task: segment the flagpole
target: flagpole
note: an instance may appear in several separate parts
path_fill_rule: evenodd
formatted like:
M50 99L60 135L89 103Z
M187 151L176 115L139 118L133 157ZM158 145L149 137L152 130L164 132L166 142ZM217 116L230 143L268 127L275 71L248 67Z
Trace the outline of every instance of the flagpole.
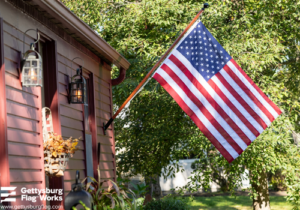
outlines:
M189 24L185 29L175 41L172 45L167 51L153 67L148 73L145 77L130 95L125 101L122 105L109 121L104 125L104 122L103 124L103 128L105 134L105 131L110 125L117 116L121 111L137 92L141 87L147 80L158 67L163 60L164 60L177 44L185 34L200 16L203 12L205 9L209 7L209 5L208 3L204 3L204 6L195 17Z

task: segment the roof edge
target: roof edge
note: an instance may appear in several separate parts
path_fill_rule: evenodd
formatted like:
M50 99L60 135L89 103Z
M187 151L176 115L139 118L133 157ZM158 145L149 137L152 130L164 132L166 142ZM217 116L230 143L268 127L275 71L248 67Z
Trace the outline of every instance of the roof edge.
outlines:
M109 60L114 64L120 68L124 68L126 70L130 67L130 63L120 54L102 38L83 21L73 13L62 3L58 0L32 0L38 5L45 9L47 8L51 10L51 13L54 13L58 19L62 21L67 23L72 29L76 31L76 35L85 41L101 54L105 57L109 56L108 57L108 61Z

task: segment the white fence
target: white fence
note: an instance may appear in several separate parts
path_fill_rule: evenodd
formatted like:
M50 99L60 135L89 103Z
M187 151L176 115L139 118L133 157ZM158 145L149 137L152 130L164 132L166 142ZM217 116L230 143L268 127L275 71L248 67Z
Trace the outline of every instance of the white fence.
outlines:
M168 177L166 180L162 177L160 177L160 184L162 192L167 192L177 187L182 187L186 185L190 180L189 177L190 177L193 170L191 167L191 164L197 159L185 159L179 161L179 165L183 167L184 171L185 172L180 172L176 173L174 178ZM249 180L247 179L242 181L242 188L248 188L250 185ZM211 191L214 192L218 191L219 186L217 184L213 183L211 183Z

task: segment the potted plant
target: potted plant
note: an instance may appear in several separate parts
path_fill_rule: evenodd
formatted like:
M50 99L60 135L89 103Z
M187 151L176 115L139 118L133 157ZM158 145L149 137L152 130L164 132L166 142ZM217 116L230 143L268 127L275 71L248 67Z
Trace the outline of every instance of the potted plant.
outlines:
M55 133L50 133L47 140L45 141L43 146L44 152L44 163L45 171L48 176L54 176L59 177L64 175L64 171L69 160L69 157L73 155L78 148L78 139L73 139L72 137L68 138L70 139L64 140L61 135L53 134Z

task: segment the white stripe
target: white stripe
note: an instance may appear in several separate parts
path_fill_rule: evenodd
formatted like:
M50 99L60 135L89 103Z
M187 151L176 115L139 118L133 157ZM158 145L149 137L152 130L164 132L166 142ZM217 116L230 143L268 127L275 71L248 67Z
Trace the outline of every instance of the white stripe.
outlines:
M14 190L18 187L2 187L0 189L3 191L7 190L6 191Z
M252 99L250 99L246 93L242 90L238 84L236 84L234 80L228 75L226 71L222 68L220 72L219 72L224 78L231 86L246 102L260 117L266 124L268 127L271 123L269 119L264 113L264 112L259 109Z
M278 116L278 114L273 108L258 92L249 82L243 75L230 60L227 64L230 68L237 76L248 88L253 94L265 107L274 117L275 118L279 117Z
M3 200L1 200L1 203L6 202L15 202L16 200L16 198L6 198Z
M234 159L240 155L232 148L232 147L223 137L215 128L203 114L198 108L189 98L183 91L174 81L166 72L161 69L160 69L155 73L157 73L164 78L167 83L171 86L186 104L195 114L198 118L211 133L227 151Z
M207 91L216 101L223 109L237 124L244 132L248 137L252 141L256 138L247 135L247 133L248 133L252 131L246 132L248 129L236 115L227 105L219 96L215 91L206 81L201 75L190 63L181 53L176 50L177 51L173 51L173 54L182 62L183 62L186 67L193 75L203 86ZM256 129L259 133L262 133L264 129L260 126L260 125L240 104L230 93L227 89L218 85L220 89L235 106L244 116ZM216 77L212 77L212 78L214 82ZM240 122L236 121L238 118ZM231 117L236 116L236 118Z
M211 105L207 100L188 78L185 75L172 61L168 60L166 63L173 71L182 81L189 89L199 100L203 105L223 128L240 147L244 151L247 147L247 145L228 124Z

